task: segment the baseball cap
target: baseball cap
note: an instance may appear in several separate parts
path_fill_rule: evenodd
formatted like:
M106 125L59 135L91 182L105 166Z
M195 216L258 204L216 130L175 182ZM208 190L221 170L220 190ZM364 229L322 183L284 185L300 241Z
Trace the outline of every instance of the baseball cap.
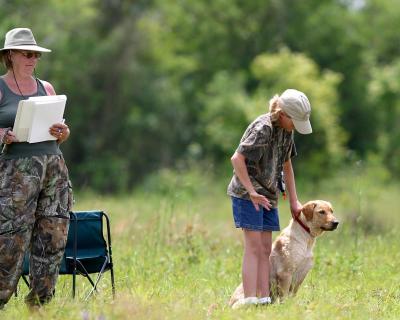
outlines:
M310 121L311 107L310 103L306 95L302 92L295 89L287 89L281 94L280 98L282 102L282 108L285 113L290 116L293 122L295 128L299 133L304 134L308 134L312 133L312 129Z

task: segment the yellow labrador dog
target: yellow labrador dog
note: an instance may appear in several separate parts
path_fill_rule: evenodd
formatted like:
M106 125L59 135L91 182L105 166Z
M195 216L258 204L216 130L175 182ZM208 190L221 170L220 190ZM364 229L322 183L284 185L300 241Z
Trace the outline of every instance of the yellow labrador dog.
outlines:
M339 223L333 213L332 205L329 202L321 200L314 200L306 203L299 217L291 220L289 224L274 241L270 257L271 266L270 273L270 288L272 300L283 300L286 296L295 294L313 265L313 248L317 237L325 231L331 231L336 229ZM229 304L231 307L237 300L244 298L243 287L241 283L236 289L230 299Z

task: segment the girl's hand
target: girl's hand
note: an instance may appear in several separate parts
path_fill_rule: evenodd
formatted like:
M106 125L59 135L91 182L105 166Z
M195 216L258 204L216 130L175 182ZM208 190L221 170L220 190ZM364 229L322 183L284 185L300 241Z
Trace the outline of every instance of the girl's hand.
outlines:
M260 206L268 210L272 209L270 208L272 207L270 202L265 196L261 195L254 191L255 192L250 193L250 198L253 204L257 211L259 211L260 208L258 207Z
M302 204L297 200L297 201L290 204L290 208L291 212L293 218L297 218L300 214L303 208Z

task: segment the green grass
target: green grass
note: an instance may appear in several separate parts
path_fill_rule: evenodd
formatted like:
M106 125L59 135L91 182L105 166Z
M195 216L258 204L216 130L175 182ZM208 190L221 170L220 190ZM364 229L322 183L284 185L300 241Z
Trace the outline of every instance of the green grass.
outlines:
M263 308L255 308L247 310L231 310L227 305L230 295L240 281L242 246L242 232L233 227L229 198L225 194L225 182L216 182L206 174L192 173L179 175L166 171L150 179L137 193L114 197L102 197L86 192L77 193L74 210L103 208L111 217L113 241L113 256L115 263L117 296L114 301L111 295L109 273L102 281L99 293L87 302L82 301L89 287L83 278L79 278L77 299L71 300L71 276L61 276L57 285L55 298L51 303L34 312L27 309L22 301L27 289L21 283L18 297L13 297L0 314L0 319L217 319L399 319L400 311L400 245L397 229L399 218L396 208L396 198L400 190L396 184L383 188L381 183L367 179L363 174L345 173L316 187L299 183L298 191L302 201L319 198L331 201L341 222L338 230L325 234L318 239L315 249L315 265L296 297L288 299L285 303ZM280 208L281 226L285 226L289 219L288 203L281 201Z

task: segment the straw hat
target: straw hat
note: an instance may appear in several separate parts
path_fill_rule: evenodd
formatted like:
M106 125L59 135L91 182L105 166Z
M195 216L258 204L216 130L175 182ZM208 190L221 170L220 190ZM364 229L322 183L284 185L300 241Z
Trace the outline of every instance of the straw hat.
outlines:
M13 49L18 50L38 51L41 52L52 52L49 49L38 46L33 35L32 31L28 28L16 28L7 32L5 39L4 46L0 51Z

